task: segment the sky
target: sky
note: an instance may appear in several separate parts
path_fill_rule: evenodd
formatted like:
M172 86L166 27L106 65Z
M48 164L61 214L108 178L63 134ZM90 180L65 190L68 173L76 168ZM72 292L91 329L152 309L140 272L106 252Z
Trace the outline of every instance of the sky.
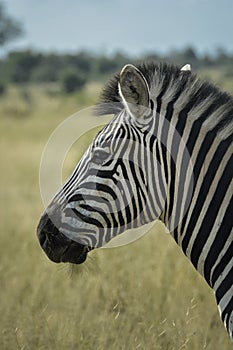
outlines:
M233 48L233 0L227 0L103 0L4 0L6 11L23 24L25 34L24 37L5 47L3 53L14 49L31 48L39 51L74 52L85 49L95 52L103 52L109 54L119 51L134 55L138 55L154 51L162 53L175 49L181 49L192 44L200 52L213 52L220 47L232 52Z

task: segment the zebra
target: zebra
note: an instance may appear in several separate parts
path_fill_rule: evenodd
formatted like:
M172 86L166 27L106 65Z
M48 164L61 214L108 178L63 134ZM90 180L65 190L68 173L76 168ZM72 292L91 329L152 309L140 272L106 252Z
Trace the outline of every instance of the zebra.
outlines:
M70 177L55 196L42 216L38 225L37 233L41 246L50 259L55 262L68 262L79 264L84 262L90 250L102 246L116 236L129 229L137 228L155 220L161 220L184 253L214 291L221 318L232 340L233 338L233 237L232 222L233 208L232 183L233 157L232 153L233 127L233 97L211 83L203 81L191 72L189 64L180 69L174 64L150 62L136 65L128 64L110 80L102 92L100 103L96 108L98 115L112 114L113 118L96 136Z

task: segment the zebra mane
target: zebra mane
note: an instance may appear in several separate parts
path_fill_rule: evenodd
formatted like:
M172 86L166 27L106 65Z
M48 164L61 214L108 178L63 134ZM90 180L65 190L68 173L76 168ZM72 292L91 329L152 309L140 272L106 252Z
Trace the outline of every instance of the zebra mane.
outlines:
M164 63L149 62L135 65L142 73L146 79L150 90L151 97L155 99L161 98L166 101L171 102L175 101L178 95L182 97L181 107L187 107L192 106L192 109L199 108L199 112L205 111L210 104L214 104L215 108L214 110L221 108L221 112L217 116L220 129L231 123L230 128L232 133L233 129L233 98L230 94L223 92L217 87L211 83L200 79L194 74L189 71L181 71L180 67L172 64ZM104 88L100 96L100 104L97 105L97 115L116 114L124 108L118 91L119 73L117 73ZM208 118L208 114L207 112L206 118Z

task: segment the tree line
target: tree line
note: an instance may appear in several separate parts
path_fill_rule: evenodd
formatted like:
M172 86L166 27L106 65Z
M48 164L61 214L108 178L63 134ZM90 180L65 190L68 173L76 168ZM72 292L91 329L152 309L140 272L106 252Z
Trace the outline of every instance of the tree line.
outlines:
M76 53L65 53L63 54L38 52L34 50L25 50L9 52L5 57L0 58L0 94L4 93L5 89L8 84L47 83L55 82L60 84L65 92L69 93L82 88L88 82L96 80L103 80L110 75L118 71L127 63L135 63L138 61L149 61L154 60L158 61L165 60L182 66L186 63L190 63L194 69L199 69L212 67L218 69L223 68L227 75L233 76L233 53L229 54L225 50L220 48L216 50L215 54L207 54L199 55L195 49L191 46L180 50L174 50L166 55L162 55L155 52L148 53L139 57L133 57L127 54L121 52L117 52L111 56L103 54L94 54L88 51L80 51ZM0 0L0 48L10 41L14 40L23 35L24 32L21 24L16 20L9 16Z
M156 53L150 53L137 58L121 53L116 53L110 56L102 55L104 54L96 55L86 51L78 52L74 54L40 53L32 50L26 50L11 52L5 57L0 60L0 80L2 84L13 83L17 84L53 82L62 82L66 88L67 92L80 88L87 82L95 80L103 80L111 74L116 72L121 69L123 65L130 62L134 63L138 61L165 60L181 65L185 63L190 63L194 69L197 68L199 69L208 67L221 68L225 68L233 73L233 55L226 53L223 49L219 49L215 55L198 55L193 47L189 47L179 51L172 51L164 57Z

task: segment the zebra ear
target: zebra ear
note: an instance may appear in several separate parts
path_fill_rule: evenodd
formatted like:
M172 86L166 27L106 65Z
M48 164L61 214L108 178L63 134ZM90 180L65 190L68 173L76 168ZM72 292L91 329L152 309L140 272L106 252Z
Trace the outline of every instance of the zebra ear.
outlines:
M191 65L189 64L184 65L180 70L183 71L191 71Z
M118 82L119 93L127 110L133 117L138 118L142 117L148 109L149 105L149 89L148 84L143 74L134 66L129 64L124 66L120 74L119 84Z

